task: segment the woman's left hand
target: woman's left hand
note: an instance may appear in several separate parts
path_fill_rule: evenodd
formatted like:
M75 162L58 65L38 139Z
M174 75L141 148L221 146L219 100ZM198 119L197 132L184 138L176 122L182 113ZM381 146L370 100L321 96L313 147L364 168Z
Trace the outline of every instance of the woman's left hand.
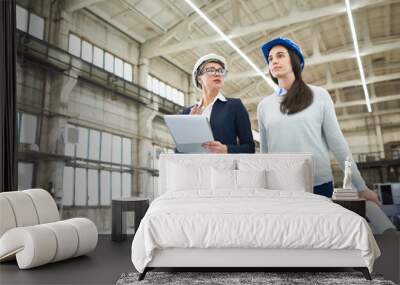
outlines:
M367 188L363 191L358 193L360 198L366 199L367 201L371 201L376 203L378 206L382 206L382 204L376 192L373 191L368 188Z
M202 146L212 153L228 153L228 150L227 145L225 145L223 144L218 141L212 141L204 143L203 142Z

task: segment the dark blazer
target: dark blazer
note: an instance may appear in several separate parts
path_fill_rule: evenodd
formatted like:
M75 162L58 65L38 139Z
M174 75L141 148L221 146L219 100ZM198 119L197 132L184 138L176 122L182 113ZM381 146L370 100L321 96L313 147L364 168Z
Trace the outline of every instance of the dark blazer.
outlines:
M213 105L210 120L211 129L215 140L227 145L228 149L228 153L255 153L255 145L252 134L251 125L248 113L240 99L227 98L225 102L217 99ZM182 114L190 114L191 106L182 111Z

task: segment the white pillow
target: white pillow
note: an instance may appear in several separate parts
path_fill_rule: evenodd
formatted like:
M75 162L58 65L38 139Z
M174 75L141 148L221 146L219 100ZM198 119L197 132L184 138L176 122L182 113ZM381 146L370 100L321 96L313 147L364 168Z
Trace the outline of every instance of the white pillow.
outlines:
M166 164L168 174L166 178L166 183L165 187L166 191L180 191L203 190L212 190L211 180L212 176L212 170L217 169L223 172L228 171L228 172L235 168L235 161L232 160L228 161L222 158L218 159L206 159L208 158L200 159L192 159L187 158L183 159L177 159Z
M267 188L267 171L264 169L260 170L236 170L237 182L237 187L238 189L243 188Z
M213 167L211 171L212 176L211 177L211 186L212 190L230 190L228 191L236 190L236 170L226 169L221 169L215 168Z
M228 190L232 191L237 190L244 188L267 188L267 178L265 169L261 170L235 170L219 169L213 168L211 173L212 173L211 186L214 191Z
M172 163L168 165L170 169L168 171L169 175L167 179L167 191L184 191L204 189L211 189L211 173L210 168L205 167L193 166L182 164Z
M257 171L264 168L266 171L267 189L276 190L301 191L307 191L308 185L309 183L307 177L307 168L304 160L289 159L276 157L277 158L263 159L238 159L238 167L240 170Z
M307 183L305 175L305 170L303 164L301 164L291 169L287 172L281 171L277 169L271 169L267 171L268 189L278 190L298 191L307 192L306 187Z

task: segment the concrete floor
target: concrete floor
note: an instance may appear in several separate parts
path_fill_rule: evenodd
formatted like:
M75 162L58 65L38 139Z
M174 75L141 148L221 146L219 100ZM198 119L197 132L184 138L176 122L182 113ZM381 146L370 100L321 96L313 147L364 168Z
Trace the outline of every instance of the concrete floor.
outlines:
M388 280L395 282L396 284L400 284L400 231L388 230L384 234L378 235L374 235L381 252L381 256L375 261L374 268L374 272L381 274Z
M110 235L99 235L99 240L96 250L86 256L83 256L26 270L19 270L16 261L0 264L0 285L19 284L107 284L115 284L122 273L135 271L130 258L132 237L128 237L126 241L118 243L112 242Z
M128 236L127 240L123 242L111 242L111 235L99 235L99 241L96 250L88 255L75 258L27 270L19 270L15 261L0 264L0 285L19 284L105 284L115 284L122 273L131 272L135 271L130 258L130 254L131 244L133 236ZM400 268L399 264L400 248L399 250L400 233L396 232L395 234L374 236L382 252L382 256L376 261L374 268L374 273L383 274L385 279L394 281L396 284L400 284L399 275ZM336 271L342 271L337 269L330 269ZM313 271L309 269L307 271Z

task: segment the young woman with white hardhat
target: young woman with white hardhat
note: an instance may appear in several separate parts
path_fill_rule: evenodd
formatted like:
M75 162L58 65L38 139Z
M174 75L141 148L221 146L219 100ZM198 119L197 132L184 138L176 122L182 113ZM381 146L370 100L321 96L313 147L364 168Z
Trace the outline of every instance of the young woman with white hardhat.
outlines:
M334 189L333 184L333 177L330 162L329 150L332 152L343 170L346 159L352 155L338 123L333 102L328 92L323 88L306 84L302 79L301 73L304 67L304 55L299 45L287 38L275 38L262 46L262 51L269 68L272 79L280 86L274 94L265 98L259 103L257 112L260 135L261 152L308 152L312 153L314 162L314 193L331 197ZM380 202L376 193L367 187L355 163L352 163L352 173L351 182L357 190L360 197L376 203L367 204L367 217L376 221L376 215L368 215L368 211L377 212ZM389 228L394 228L388 219L382 216L384 212L380 211L379 222L374 222L377 230Z
M255 147L248 113L240 99L225 98L221 91L224 85L224 78L227 73L227 65L224 57L214 54L207 54L199 59L194 66L192 74L192 78L195 88L202 93L201 99L195 105L184 110L182 114L203 115L209 119L215 141L205 143L203 146L213 153L255 153Z

